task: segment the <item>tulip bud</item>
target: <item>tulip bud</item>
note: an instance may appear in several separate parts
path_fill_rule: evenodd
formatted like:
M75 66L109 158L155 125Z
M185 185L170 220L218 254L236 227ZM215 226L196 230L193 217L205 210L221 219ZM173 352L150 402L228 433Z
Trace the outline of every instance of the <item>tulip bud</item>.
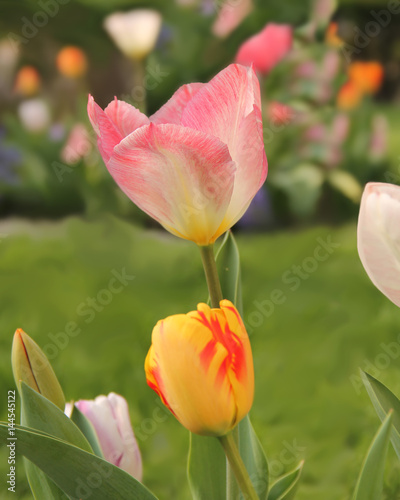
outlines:
M65 406L65 398L61 387L48 359L38 345L21 329L17 329L14 335L12 350L12 365L13 373L16 385L19 389L22 381L49 400L63 411Z
M126 56L136 60L141 60L147 56L153 49L157 40L161 27L162 21L162 17L157 11L149 9L138 9L120 14L119 12L107 16L104 22L104 27L117 46Z
M93 400L80 400L74 404L82 414L90 421L94 428L105 460L121 468L141 482L142 477L142 463L140 451L136 441L130 420L128 405L125 399L121 396L112 392L107 396L102 395Z
M159 394L163 402L183 425L192 432L203 435L220 436L227 434L249 411L252 405L254 393L254 372L251 348L248 336L239 313L230 301L222 300L219 308L212 309L205 304L198 304L197 311L171 316L158 322L152 332L152 344L145 362L145 368L148 385Z

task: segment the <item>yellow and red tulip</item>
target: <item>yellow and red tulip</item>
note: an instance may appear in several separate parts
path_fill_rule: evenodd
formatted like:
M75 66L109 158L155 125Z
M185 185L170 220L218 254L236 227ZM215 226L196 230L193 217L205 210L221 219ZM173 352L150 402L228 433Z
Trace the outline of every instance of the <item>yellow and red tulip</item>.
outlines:
M227 434L249 411L252 405L254 393L254 374L252 354L249 339L241 317L232 303L227 300L222 300L219 308L212 309L205 304L199 304L196 311L171 316L158 322L152 332L152 344L146 359L145 368L148 385L159 394L163 402L183 425L192 432L203 435L220 436Z

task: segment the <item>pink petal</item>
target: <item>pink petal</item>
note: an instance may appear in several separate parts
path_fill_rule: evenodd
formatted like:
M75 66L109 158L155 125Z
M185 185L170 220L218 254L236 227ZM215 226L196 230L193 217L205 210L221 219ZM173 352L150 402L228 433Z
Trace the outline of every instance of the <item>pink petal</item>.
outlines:
M182 116L182 125L205 132L218 138L227 145L232 158L237 167L234 190L225 222L230 228L229 221L236 221L243 213L258 190L265 180L267 173L267 162L263 142L263 136L260 106L261 101L259 83L253 70L239 65L231 65L222 71L200 90L188 104Z
M266 74L283 59L290 50L292 46L292 38L293 40L292 27L289 25L281 25L270 23L260 32L253 36L243 43L238 52L235 61L240 64L248 66L254 64L255 69L262 74Z
M142 462L141 455L132 427L130 418L128 405L125 399L121 396L111 392L107 397L120 435L124 446L124 452L119 467L128 472L134 477L141 481L142 477Z
M125 137L141 126L149 124L149 118L133 106L123 101L121 101L115 98L105 109L104 111L121 135L123 137Z
M358 250L361 261L368 275L377 288L400 308L400 228L399 224L400 212L400 186L382 183L368 183L364 191L361 203L358 224Z
M215 234L222 221L231 198L235 169L227 147L216 138L197 131L171 124L155 125L151 124L135 131L126 138L116 147L107 167L118 184L128 197L144 211L161 223L167 230L181 237L192 240L201 245L211 244L216 238Z
M121 133L102 109L95 102L92 96L89 96L88 107L88 113L90 121L98 137L98 146L104 162L107 164L115 146L121 141L124 136Z
M179 125L181 122L181 117L184 110L188 103L204 85L203 83L194 83L181 86L165 104L155 113L150 118L151 122L158 124L170 123Z
M261 111L255 106L253 112L244 119L239 130L237 142L232 156L234 160L239 167L236 172L234 188L229 206L225 218L228 227L221 227L221 234L235 224L243 215L247 209L255 195L264 182L267 175L268 165L263 142L262 123Z

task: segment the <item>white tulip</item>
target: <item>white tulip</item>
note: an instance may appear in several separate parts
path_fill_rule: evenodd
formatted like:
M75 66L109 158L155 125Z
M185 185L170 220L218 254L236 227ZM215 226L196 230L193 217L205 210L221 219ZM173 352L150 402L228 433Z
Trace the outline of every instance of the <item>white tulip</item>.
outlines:
M147 9L137 9L129 12L118 12L107 16L104 22L104 27L119 49L127 56L136 60L140 60L146 57L153 49L156 43L161 28L162 20L161 14L155 10Z
M82 414L90 421L94 428L103 454L106 460L124 470L141 482L142 476L142 463L140 451L135 438L130 419L128 406L126 400L121 396L112 392L107 396L102 395L93 400L80 400L74 404Z
M399 224L400 214L400 186L383 183L368 183L365 188L361 202L358 224L358 250L361 261L369 277L376 287L394 303L400 307L400 228Z

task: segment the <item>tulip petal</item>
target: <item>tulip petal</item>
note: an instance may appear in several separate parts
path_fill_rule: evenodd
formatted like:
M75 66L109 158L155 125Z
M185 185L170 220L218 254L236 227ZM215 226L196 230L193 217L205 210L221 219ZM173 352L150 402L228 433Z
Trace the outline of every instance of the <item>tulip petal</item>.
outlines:
M94 100L92 96L89 96L88 107L88 113L90 121L98 137L97 141L100 152L105 163L107 164L115 146L119 144L123 137L121 133L106 114Z
M157 125L151 124L140 128L127 137L116 147L107 167L117 183L127 196L143 210L162 224L167 230L181 237L194 241L200 245L211 244L216 238L215 234L223 219L231 198L235 168L227 147L216 138L197 131L170 124Z
M119 467L128 472L140 481L142 477L142 461L140 451L132 429L129 412L128 404L124 398L114 393L110 393L108 396L108 400L113 414L114 420L116 421L118 430L124 444L124 453L120 462Z
M123 138L141 126L149 124L149 118L133 106L128 103L119 100L116 98L105 108L104 112L114 125Z
M200 90L188 104L182 115L182 125L199 130L217 137L228 146L231 155L237 166L234 189L231 202L220 230L220 235L240 218L248 207L252 199L265 180L267 173L267 161L263 141L262 121L260 107L260 90L258 80L253 70L239 65L230 65Z
M358 224L358 250L361 261L369 277L376 287L394 303L400 307L400 231L398 222L400 211L400 186L382 183L368 183L364 191L361 202Z
M167 123L180 125L182 114L189 101L194 97L200 89L204 87L204 83L193 83L181 86L165 104L155 113L150 117L150 121L156 124L163 124Z

